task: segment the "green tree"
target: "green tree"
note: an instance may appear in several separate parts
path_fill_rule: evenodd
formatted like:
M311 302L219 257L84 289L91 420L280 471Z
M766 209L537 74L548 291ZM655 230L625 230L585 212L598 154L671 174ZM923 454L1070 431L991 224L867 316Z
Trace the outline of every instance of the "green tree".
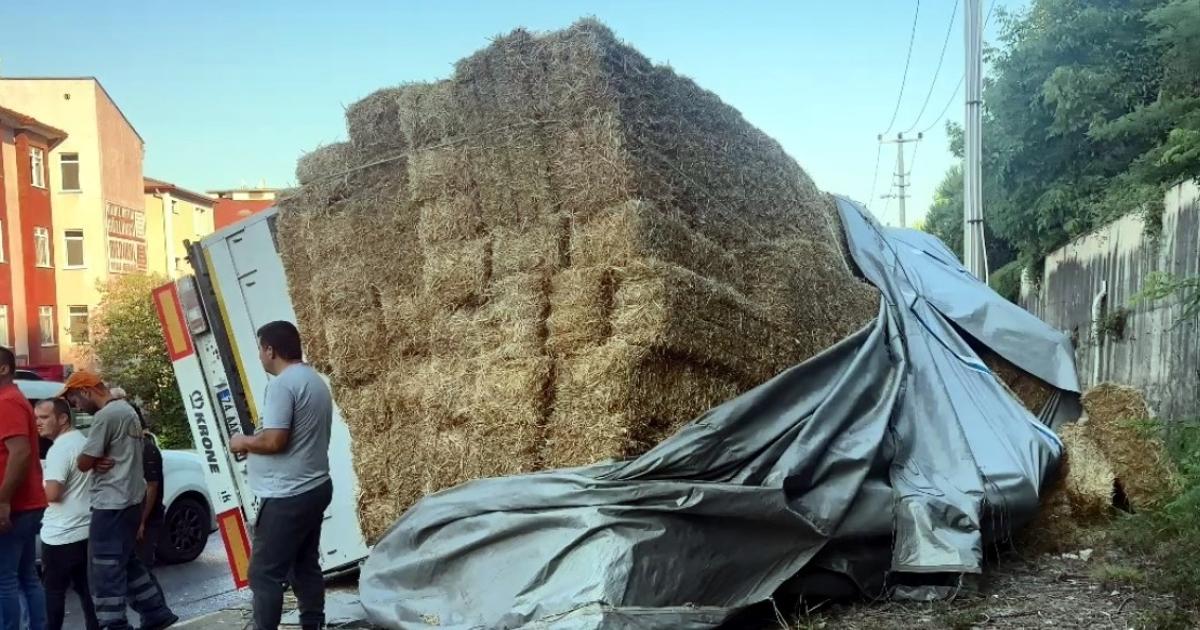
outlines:
M1035 0L1025 13L1001 16L1000 48L988 51L992 75L984 89L984 177L985 220L995 235L1018 251L1023 265L1033 264L1064 242L1122 214L1142 209L1154 220L1160 215L1164 189L1185 178L1200 175L1200 0ZM961 177L951 170L930 210L931 222L953 248L953 178ZM951 150L961 156L961 132L951 129Z
M963 248L963 181L961 166L955 165L949 170L935 191L934 200L926 216L924 230L940 238L961 260ZM995 213L985 205L985 238L989 271L994 271L1014 261L1015 253L1006 241L998 237L990 227Z
M100 303L89 323L90 343L87 355L98 367L107 384L124 387L130 397L138 401L150 421L164 448L191 448L191 435L151 293L154 288L168 282L165 277L133 274L116 276L103 286Z

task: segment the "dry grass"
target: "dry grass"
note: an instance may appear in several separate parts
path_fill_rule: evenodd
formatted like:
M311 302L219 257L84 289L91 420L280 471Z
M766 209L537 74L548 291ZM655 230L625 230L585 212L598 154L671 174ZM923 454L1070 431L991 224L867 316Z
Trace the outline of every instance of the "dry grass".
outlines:
M351 106L346 113L350 141L311 152L296 167L303 187L282 204L280 244L308 354L330 374L355 442L356 466L361 483L360 517L371 540L418 497L470 479L639 454L676 431L694 416L824 349L869 321L878 311L878 293L854 277L847 263L834 204L778 145L713 95L624 45L599 23L587 19L564 31L537 36L519 29L459 62L448 80L384 89Z
M1088 433L1108 458L1132 506L1137 509L1157 508L1178 494L1182 486L1180 475L1171 461L1161 440L1152 434L1148 425L1151 416L1144 397L1137 389L1111 384L1102 384L1087 391L1082 400L1088 419Z

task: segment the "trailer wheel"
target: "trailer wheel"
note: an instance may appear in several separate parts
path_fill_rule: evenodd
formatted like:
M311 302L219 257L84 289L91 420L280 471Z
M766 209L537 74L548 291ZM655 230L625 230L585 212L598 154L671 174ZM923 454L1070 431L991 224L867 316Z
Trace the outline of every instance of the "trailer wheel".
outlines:
M158 555L162 562L170 564L186 563L196 559L203 551L207 543L211 518L207 506L204 501L193 496L185 495L176 499L167 511L163 532L158 545Z

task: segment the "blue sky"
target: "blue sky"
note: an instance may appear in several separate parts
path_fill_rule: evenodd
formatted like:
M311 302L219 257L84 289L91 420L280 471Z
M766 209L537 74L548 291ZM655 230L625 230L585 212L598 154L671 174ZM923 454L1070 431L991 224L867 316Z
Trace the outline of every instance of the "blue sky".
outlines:
M146 140L145 174L200 191L266 180L272 186L292 183L295 159L308 149L344 138L344 107L381 86L448 77L456 60L487 44L489 37L522 26L540 31L564 27L582 16L595 15L654 61L669 64L742 111L747 119L780 141L822 188L864 200L870 194L877 152L876 135L885 130L895 108L916 0L874 0L840 3L811 0L784 2L642 1L374 2L256 1L99 2L72 0L54 3L54 17L40 3L0 2L0 24L8 25L0 42L0 76L97 76ZM892 132L933 125L963 72L962 6L958 8L945 59L923 118L916 117L929 91L956 0L925 0L921 5L908 80ZM907 144L913 184L907 212L910 221L922 217L945 170L952 164L942 123L937 123L917 148ZM882 153L872 210L894 224L897 204L877 198L888 191L896 155L892 144ZM961 91L947 111L947 120L962 120ZM1012 10L1024 0L994 0Z

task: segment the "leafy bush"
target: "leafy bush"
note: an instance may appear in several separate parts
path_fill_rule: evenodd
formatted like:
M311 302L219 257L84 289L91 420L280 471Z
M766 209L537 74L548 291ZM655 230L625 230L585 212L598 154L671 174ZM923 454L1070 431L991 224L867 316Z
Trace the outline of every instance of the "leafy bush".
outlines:
M115 277L101 287L101 302L89 322L90 345L85 352L85 358L95 363L107 384L124 388L130 397L140 404L164 448L192 448L191 433L153 302L152 290L168 281L164 277L132 274Z

